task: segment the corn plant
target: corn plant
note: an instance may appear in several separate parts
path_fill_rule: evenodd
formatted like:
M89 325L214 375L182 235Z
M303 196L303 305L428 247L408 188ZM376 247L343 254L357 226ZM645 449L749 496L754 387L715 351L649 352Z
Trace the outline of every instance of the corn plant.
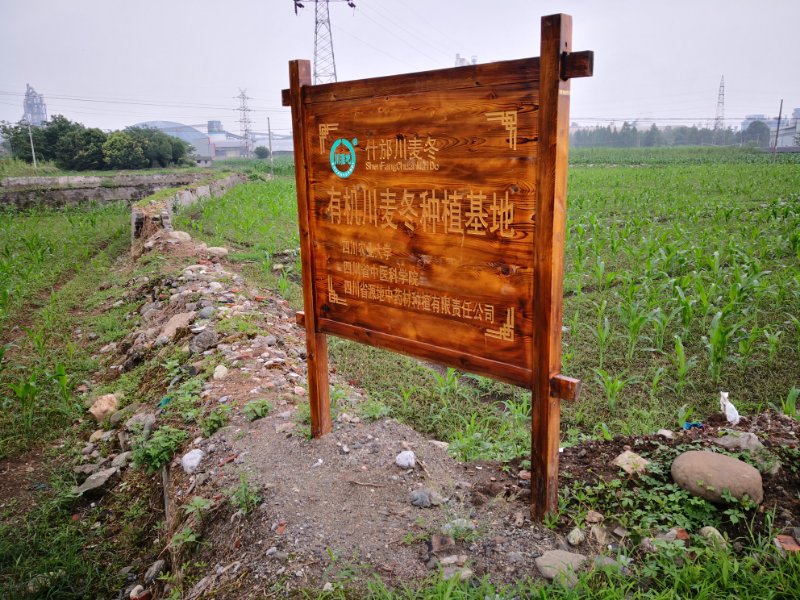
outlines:
M675 394L680 395L689 382L688 377L689 373L696 365L697 361L695 357L687 357L681 337L677 335L674 338L675 352L672 359L676 372Z
M33 430L39 390L34 374L30 376L22 379L16 384L9 384L10 389L12 390L18 400L19 406L20 423L24 432L29 433Z
M620 305L619 310L620 317L627 330L627 335L626 358L628 362L632 361L635 351L643 329L651 321L651 314L643 307L637 303L626 303Z
M631 379L625 379L611 374L602 369L593 369L595 376L595 380L603 389L609 409L612 413L616 412L618 405L620 395L625 386L633 380Z
M715 384L719 383L723 364L727 357L729 344L733 333L732 329L728 326L724 319L722 312L717 312L713 318L707 334L702 339L708 350L709 354L709 372Z
M783 330L777 329L765 328L764 335L767 341L768 355L768 363L772 364L777 356L780 346L781 337L783 333Z

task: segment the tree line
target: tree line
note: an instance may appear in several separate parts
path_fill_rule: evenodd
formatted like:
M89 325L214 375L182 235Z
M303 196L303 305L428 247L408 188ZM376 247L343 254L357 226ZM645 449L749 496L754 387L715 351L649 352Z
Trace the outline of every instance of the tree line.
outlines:
M168 135L156 129L143 127L129 127L123 130L108 133L96 128L88 128L61 115L56 115L40 126L30 128L30 138L28 125L21 122L16 124L0 123L0 134L4 139L3 143L10 150L12 157L32 163L31 136L37 160L54 162L59 168L76 171L114 169L141 169L193 164L189 157L193 149L190 144L176 137Z
M649 129L640 130L629 122L624 122L620 128L610 126L576 130L570 136L570 144L575 147L656 147L661 146L748 145L766 148L770 143L770 130L768 125L761 121L754 121L745 129L741 131L730 128L716 129L693 126L677 126L660 129L653 123Z

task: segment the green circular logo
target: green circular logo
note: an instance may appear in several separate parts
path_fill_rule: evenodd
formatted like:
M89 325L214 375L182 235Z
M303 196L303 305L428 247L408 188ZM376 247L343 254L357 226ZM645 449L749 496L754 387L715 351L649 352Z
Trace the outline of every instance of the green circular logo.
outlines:
M330 163L333 171L339 178L348 178L353 172L356 165L356 157L355 146L359 141L354 138L351 143L348 139L340 138L332 144L330 152ZM336 150L343 145L347 152L341 152L337 153Z

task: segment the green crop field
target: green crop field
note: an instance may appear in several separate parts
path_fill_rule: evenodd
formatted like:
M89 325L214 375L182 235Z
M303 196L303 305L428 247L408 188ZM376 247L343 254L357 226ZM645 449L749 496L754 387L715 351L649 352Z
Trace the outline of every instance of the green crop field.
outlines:
M747 413L773 405L780 410L793 389L800 384L800 158L782 155L774 165L767 154L744 149L658 149L634 150L597 149L573 151L569 182L564 299L563 372L584 381L581 400L563 407L564 443L570 444L586 436L651 433L661 427L680 424L689 414L699 419L716 409L720 390L729 390L732 401ZM505 458L527 449L526 426L518 418L530 401L520 391L479 378L466 386L452 373L449 381L459 397L457 418L435 408L430 398L442 398L447 377L399 357L347 342L331 343L332 358L376 397L392 406L395 414L424 431L456 442L463 458ZM224 198L208 201L178 219L178 223L211 242L228 244L241 250L237 257L269 271L271 255L298 244L293 179L286 178L239 187ZM297 291L283 278L280 291L298 298ZM486 412L487 400L502 410Z
M130 212L125 203L119 204L59 209L43 209L23 212L9 211L0 211L0 328L10 314L21 307L38 293L57 284L66 274L80 270L86 261L112 240L125 233L129 228Z

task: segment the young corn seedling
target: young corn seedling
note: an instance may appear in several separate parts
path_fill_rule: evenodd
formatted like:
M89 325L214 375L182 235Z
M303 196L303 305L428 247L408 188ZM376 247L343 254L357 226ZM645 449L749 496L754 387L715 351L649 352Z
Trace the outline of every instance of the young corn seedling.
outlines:
M626 358L628 362L632 361L639 340L643 329L647 325L651 319L651 315L644 307L637 303L620 305L619 313L622 320L627 329L627 337Z
M760 336L761 331L756 324L748 331L743 331L742 335L738 338L737 347L738 351L740 368L742 373L746 372L755 349L757 340Z
M625 386L633 380L631 379L625 379L612 375L602 369L592 369L595 373L595 380L602 388L605 394L607 403L610 411L614 414L618 406L620 395Z
M599 367L602 368L605 354L611 342L612 335L608 317L604 315L608 302L604 299L597 308L597 323L593 333L597 341L598 349L598 353Z
M695 357L687 357L685 351L681 337L676 334L675 339L675 353L672 360L676 370L676 382L674 390L676 394L680 395L688 383L688 376L690 372L696 365L697 361Z
M768 355L768 362L771 366L773 364L780 348L780 343L783 332L782 330L764 329L764 335L767 341Z
M703 341L707 348L709 353L709 371L715 384L719 383L723 364L727 357L728 351L728 346L732 336L733 330L726 325L722 312L717 312L712 320L707 336L703 336Z

